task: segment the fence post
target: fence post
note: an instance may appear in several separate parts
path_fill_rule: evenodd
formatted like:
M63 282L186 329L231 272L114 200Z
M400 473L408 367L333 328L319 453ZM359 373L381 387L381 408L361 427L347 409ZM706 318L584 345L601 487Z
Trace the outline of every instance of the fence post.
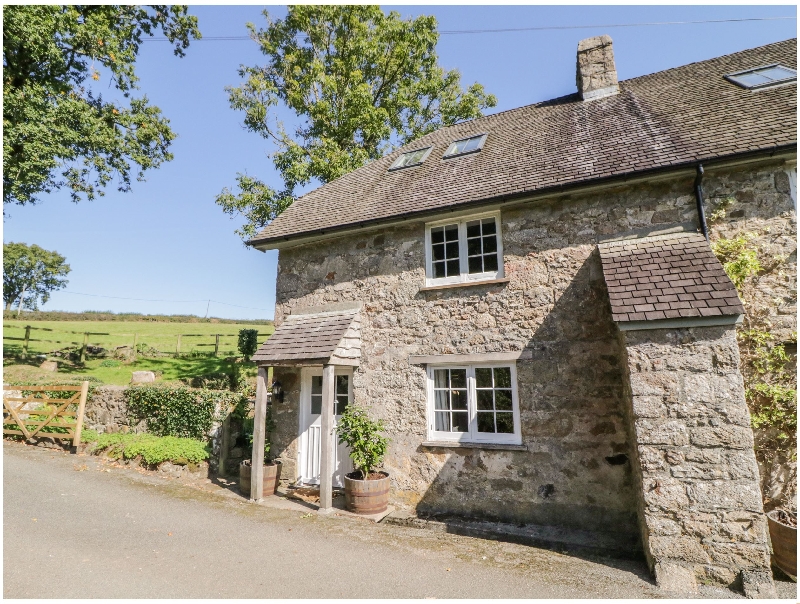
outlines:
M84 335L83 345L82 345L80 353L80 362L82 365L85 361L86 350L88 342L88 338L89 334L87 331Z
M220 334L214 334L216 335L214 353L214 357L218 356L220 338Z
M134 333L133 350L133 359L135 362L137 353L136 349L138 341L138 333Z
M229 455L230 441L230 412L229 410L223 421L222 426L222 431L220 447L219 459L218 476L227 476L227 464Z
M178 334L177 337L176 356L178 356L180 355L181 345L181 334Z
M31 329L30 325L26 325L25 329L25 333L23 347L23 358L27 358L28 354L29 338Z

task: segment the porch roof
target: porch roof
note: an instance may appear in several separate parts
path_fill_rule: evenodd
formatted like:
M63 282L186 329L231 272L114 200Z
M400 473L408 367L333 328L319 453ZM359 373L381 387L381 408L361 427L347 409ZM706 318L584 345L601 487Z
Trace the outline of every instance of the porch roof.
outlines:
M354 310L289 315L266 342L259 348L251 359L260 365L289 365L328 364L357 366L360 360L360 315Z
M613 319L622 329L641 322L655 322L667 320L714 319L718 324L725 317L738 317L744 313L744 308L737 294L737 290L703 236L697 233L685 232L666 235L603 243L598 246L602 263L603 272L608 289Z

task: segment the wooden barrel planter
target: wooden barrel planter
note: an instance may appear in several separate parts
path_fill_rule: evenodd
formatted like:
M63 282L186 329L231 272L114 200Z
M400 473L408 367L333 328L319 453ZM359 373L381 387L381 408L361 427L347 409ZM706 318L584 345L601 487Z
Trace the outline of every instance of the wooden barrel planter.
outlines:
M264 464L263 487L263 495L266 496L272 495L276 492L280 477L281 465L281 461L275 461L270 464ZM244 460L239 467L239 487L241 494L249 497L251 493L251 460Z
M785 573L793 577L797 577L797 530L796 525L793 527L786 523L789 521L784 517L788 514L782 510L773 510L767 514L770 537L772 543L774 564Z
M388 506L390 486L390 479L388 474L384 472L374 473L370 476L382 475L382 478L366 480L355 478L355 476L361 476L361 472L356 471L345 476L345 496L346 506L348 510L357 514L370 515L385 512Z

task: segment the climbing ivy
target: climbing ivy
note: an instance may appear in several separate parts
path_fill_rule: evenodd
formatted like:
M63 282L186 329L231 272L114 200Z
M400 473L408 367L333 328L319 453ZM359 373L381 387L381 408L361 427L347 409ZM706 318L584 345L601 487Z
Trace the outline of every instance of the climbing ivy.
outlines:
M756 242L760 233L744 232L729 238L720 237L710 245L737 289L747 311L742 326L737 333L746 398L751 414L752 427L757 430L756 453L759 461L770 464L796 459L797 417L796 372L792 359L786 353L785 342L776 342L768 316L755 302L759 278L773 271L786 260L781 256L772 256ZM793 337L796 344L796 332Z
M242 395L236 392L192 389L184 387L146 386L129 387L125 392L128 412L136 421L146 420L148 431L159 436L172 436L202 439L206 437L219 410L226 410L236 405Z

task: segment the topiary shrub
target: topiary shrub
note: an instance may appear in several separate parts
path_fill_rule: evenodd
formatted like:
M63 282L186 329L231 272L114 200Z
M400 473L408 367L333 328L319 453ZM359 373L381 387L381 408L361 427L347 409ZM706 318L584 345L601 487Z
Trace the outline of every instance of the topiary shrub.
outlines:
M239 331L238 344L238 350L244 356L245 361L249 361L250 357L255 353L258 348L258 329L242 329Z

